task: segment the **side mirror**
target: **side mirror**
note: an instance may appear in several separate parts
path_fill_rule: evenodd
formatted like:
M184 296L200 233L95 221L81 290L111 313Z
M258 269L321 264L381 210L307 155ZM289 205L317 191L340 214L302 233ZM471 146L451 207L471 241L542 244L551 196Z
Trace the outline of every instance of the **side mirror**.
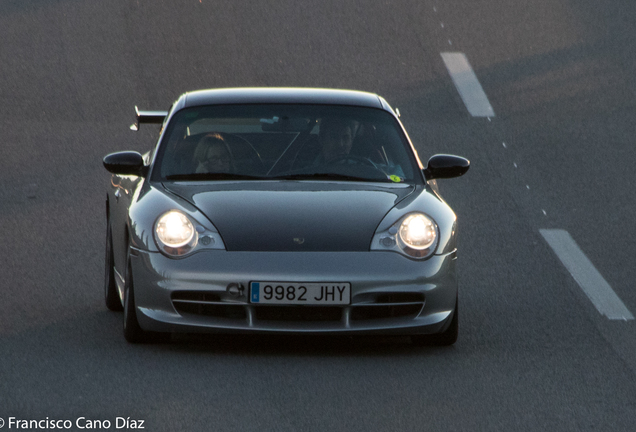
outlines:
M104 157L103 162L105 168L113 174L122 175L130 175L141 176L145 175L145 169L143 157L140 153L133 151L122 151L124 152L111 153Z
M453 155L441 154L432 156L429 160L427 168L423 170L427 180L430 180L440 178L452 178L461 176L467 172L470 166L470 161L462 157Z

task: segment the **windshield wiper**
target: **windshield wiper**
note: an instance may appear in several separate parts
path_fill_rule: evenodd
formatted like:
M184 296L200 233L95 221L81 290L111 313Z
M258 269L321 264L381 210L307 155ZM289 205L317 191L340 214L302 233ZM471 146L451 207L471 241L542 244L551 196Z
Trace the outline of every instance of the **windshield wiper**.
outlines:
M384 182L388 179L372 179L342 174L332 173L313 173L311 174L295 174L272 177L269 179L276 180L341 180L352 181L375 182Z
M178 174L170 175L166 176L166 180L183 181L194 181L217 180L269 180L269 177L257 176L243 174L227 173L192 173L190 174Z

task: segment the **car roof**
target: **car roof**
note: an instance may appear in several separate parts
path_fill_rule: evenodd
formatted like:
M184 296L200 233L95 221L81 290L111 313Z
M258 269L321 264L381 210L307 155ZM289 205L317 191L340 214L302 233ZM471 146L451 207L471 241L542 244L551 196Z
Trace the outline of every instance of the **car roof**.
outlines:
M309 88L234 88L202 90L185 93L181 98L184 108L204 105L219 104L279 103L292 104L318 104L341 105L360 106L384 109L381 98L375 94L365 92L348 90Z

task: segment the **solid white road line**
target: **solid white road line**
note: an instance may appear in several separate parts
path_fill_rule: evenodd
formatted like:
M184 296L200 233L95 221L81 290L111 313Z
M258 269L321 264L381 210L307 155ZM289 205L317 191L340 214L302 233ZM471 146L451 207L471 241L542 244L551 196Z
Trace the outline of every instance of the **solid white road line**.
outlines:
M632 314L576 243L567 231L559 229L540 229L540 233L551 247L599 312L611 320L633 320L634 316Z
M475 117L494 117L495 113L484 91L466 57L463 53L453 52L442 52L441 56L458 91L470 114Z

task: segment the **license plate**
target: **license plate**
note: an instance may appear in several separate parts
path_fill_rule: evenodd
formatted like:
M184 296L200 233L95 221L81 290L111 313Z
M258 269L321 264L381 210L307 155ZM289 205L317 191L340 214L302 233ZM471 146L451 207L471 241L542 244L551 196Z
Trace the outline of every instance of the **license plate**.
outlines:
M328 305L341 305L350 304L351 294L351 290L350 283L299 283L277 282L250 282L250 302L261 304Z

